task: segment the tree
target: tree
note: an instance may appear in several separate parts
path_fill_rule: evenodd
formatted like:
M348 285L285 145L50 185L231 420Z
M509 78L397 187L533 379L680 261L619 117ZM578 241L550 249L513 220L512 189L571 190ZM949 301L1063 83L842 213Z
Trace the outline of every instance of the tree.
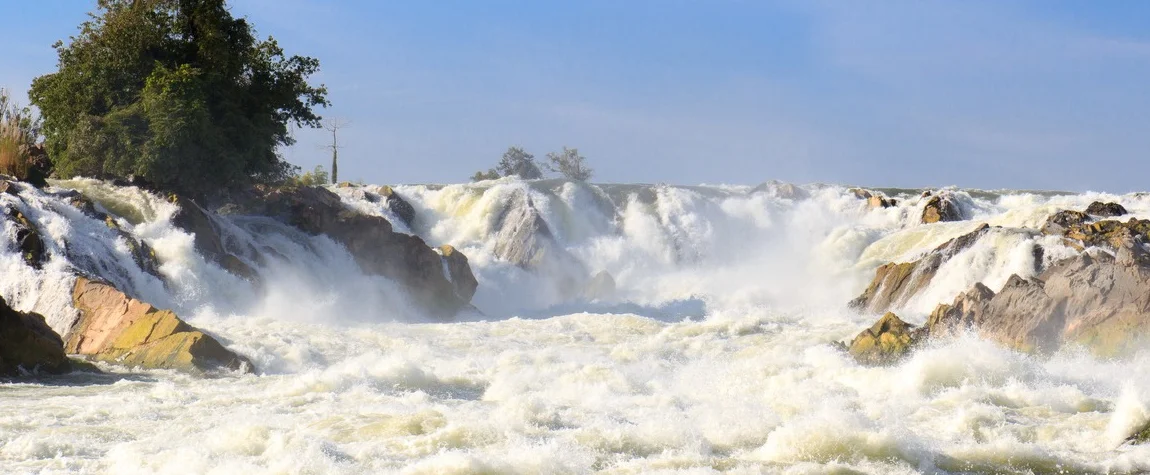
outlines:
M334 119L324 124L324 128L332 133L332 144L323 148L329 148L332 152L331 184L336 184L338 180L338 149L344 148L338 145L338 138L337 134L340 129L346 127L348 123L339 119Z
M317 165L311 172L307 172L297 176L292 181L294 184L302 186L315 186L327 184L329 180L329 176L322 165Z
M286 56L274 39L258 40L252 27L243 19L232 18L223 0L99 0L97 10L67 45L57 41L58 71L34 79L29 96L42 113L46 146L60 176L139 176L162 188L195 195L244 184L278 182L291 177L296 168L281 159L276 148L293 144L288 125L318 128L321 120L312 107L327 106L326 88L309 86L306 79L319 70L319 62L312 57Z
M548 169L553 172L559 173L568 179L578 181L585 181L591 178L593 174L593 170L585 164L585 157L579 155L577 148L569 148L565 146L560 153L549 152L547 155L549 162L546 164Z
M543 174L535 160L533 155L526 152L522 147L514 146L508 149L503 155L501 160L495 170L505 176L516 175L523 179L535 179L542 178Z
M473 175L469 178L474 182L488 180L493 180L501 178L499 172L494 169L490 169L486 172L478 171Z

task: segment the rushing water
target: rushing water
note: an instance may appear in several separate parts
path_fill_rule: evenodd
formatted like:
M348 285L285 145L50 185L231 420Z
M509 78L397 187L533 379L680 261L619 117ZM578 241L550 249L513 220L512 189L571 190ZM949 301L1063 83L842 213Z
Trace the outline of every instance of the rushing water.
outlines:
M715 473L1136 473L1150 471L1150 448L1120 444L1127 433L1150 418L1150 350L1117 360L1100 360L1071 348L1045 359L1025 356L970 337L933 344L895 367L864 368L826 343L849 339L876 319L845 308L883 262L911 258L985 222L1001 227L944 265L928 290L898 310L905 319L920 323L935 305L981 281L995 290L1012 274L1027 275L1072 251L1053 239L1010 231L1035 226L1059 208L1081 209L1095 199L1117 200L1139 217L1150 217L1150 196L1128 195L957 192L970 221L918 225L924 200L908 189L897 207L871 210L843 186L804 186L810 198L792 199L771 188L622 185L589 186L555 181L395 187L418 211L410 230L434 245L451 243L467 254L480 285L473 302L485 315L456 323L429 323L408 306L394 282L361 273L345 250L327 238L308 236L264 218L235 217L219 220L231 249L259 249L272 258L259 262L262 287L237 278L195 253L192 237L170 224L176 206L138 189L83 180L57 183L53 191L78 188L116 216L122 228L156 249L164 281L138 269L123 238L54 195L23 187L18 197L0 193L0 204L22 210L42 230L51 258L42 270L32 270L10 244L0 252L0 293L17 309L41 311L58 330L69 317L73 268L97 274L138 297L176 312L255 361L260 374L197 378L164 371L134 372L108 365L104 375L81 374L0 384L0 471L7 473ZM615 295L588 302L547 272L526 271L495 258L496 222L526 192L559 241L589 272L608 271L619 285ZM348 207L398 220L357 188L334 188ZM1036 239L1047 249L1042 263L1030 252Z

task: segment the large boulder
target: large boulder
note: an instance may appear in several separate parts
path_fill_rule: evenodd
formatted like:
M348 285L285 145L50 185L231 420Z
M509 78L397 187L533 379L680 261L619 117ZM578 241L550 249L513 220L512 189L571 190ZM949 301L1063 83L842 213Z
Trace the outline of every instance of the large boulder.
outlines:
M149 304L129 297L109 284L78 276L73 291L73 304L80 314L66 335L65 350L69 353L85 355L98 360L149 369L170 369L196 374L223 370L254 371L248 359L229 350L214 338L187 324L171 311L158 309Z
M1108 217L1122 216L1129 213L1121 204L1110 202L1105 202L1095 201L1090 204L1085 211L1088 214L1093 216Z
M872 281L861 295L852 300L849 305L853 308L869 312L880 313L901 306L928 286L942 264L958 253L970 247L990 229L989 225L983 224L971 232L953 239L939 246L916 261L904 263L889 263L879 267Z
M1063 235L1070 229L1077 226L1081 226L1086 223L1090 222L1092 218L1086 214L1078 211L1068 210L1061 210L1048 217L1041 229L1041 233L1052 235Z
M179 206L179 210L172 218L173 224L190 233L194 236L194 244L198 253L234 275L253 281L258 280L258 272L235 254L228 250L220 234L219 227L207 211L191 200L174 194L169 196L169 201Z
M385 203L389 210L398 216L410 230L414 222L416 214L413 206L405 200L390 186L385 186L378 187L378 194L385 199Z
M859 188L852 188L847 191L859 199L867 201L867 205L868 209L876 209L897 206L898 199L889 198L880 192Z
M964 219L961 206L958 203L953 193L944 191L930 197L923 209L921 217L921 221L927 224L939 222L960 221Z
M453 285L457 296L464 301L469 302L474 295L479 284L471 270L467 257L460 251L450 245L443 245L436 249L443 260L446 272L450 280Z
M1132 239L1124 242L1114 257L1102 252L1086 252L1050 267L1035 280L1012 276L1002 290L995 294L984 287L979 287L958 297L952 305L939 305L929 320L930 334L942 336L959 329L969 328L984 337L1021 351L1042 353L1052 351L1067 343L1081 344L1101 355L1117 355L1138 348L1150 333L1150 269L1150 255L1140 240Z
M33 313L18 312L10 307L4 299L0 297L0 376L16 376L43 373L57 374L71 371L71 365L65 354L63 340L47 325L43 316Z
M847 346L847 352L861 364L868 365L887 365L895 363L905 356L926 337L925 329L916 327L905 322L893 313L885 313L872 327L862 331Z
M522 191L514 194L505 205L495 221L495 241L494 252L495 256L517 266L549 277L556 283L558 288L566 292L565 297L578 297L578 290L591 275L584 264L560 244L527 193Z

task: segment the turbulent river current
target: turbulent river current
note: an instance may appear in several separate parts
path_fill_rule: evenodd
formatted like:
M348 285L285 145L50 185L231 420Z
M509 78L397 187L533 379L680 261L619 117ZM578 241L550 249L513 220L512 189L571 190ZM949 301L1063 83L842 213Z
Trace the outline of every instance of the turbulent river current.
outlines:
M50 258L41 270L28 267L12 243L0 251L0 294L16 309L41 313L58 330L72 310L73 268L94 272L132 295L176 313L253 361L258 373L196 377L168 371L136 371L100 363L103 372L0 382L0 473L393 473L430 474L510 473L1144 473L1150 470L1150 447L1122 444L1129 432L1150 420L1150 349L1117 359L1102 359L1070 346L1051 356L1026 356L972 336L935 342L892 367L863 367L829 343L850 339L878 317L847 308L883 263L909 260L980 225L1037 228L1058 209L1081 209L1094 200L1118 201L1139 218L1150 218L1150 196L953 190L968 220L921 225L922 190L883 190L902 199L894 207L873 209L846 187L605 185L505 180L463 185L393 187L417 212L407 227L383 204L365 198L362 187L332 188L350 209L386 217L402 232L417 234L433 246L450 243L467 255L480 287L472 301L477 310L447 324L423 318L407 304L397 283L363 273L343 246L264 218L235 216L219 219L225 242L268 249L271 258L257 264L261 286L235 276L196 253L192 236L171 223L177 206L140 189L91 180L56 181L47 192L23 186L18 195L0 194L0 205L20 210L40 228ZM906 321L921 324L933 308L980 282L997 291L1013 273L1031 277L1043 263L1075 252L1052 237L993 233L943 264L930 287L897 310ZM557 242L589 274L605 271L615 278L615 292L592 296L571 290L561 268L525 269L498 258L497 217L527 204L537 209ZM114 216L122 229L154 248L163 280L138 268L126 241L102 221L86 216L54 192L77 188ZM1044 256L1033 254L1034 240L1043 240ZM10 244L16 230L4 224Z

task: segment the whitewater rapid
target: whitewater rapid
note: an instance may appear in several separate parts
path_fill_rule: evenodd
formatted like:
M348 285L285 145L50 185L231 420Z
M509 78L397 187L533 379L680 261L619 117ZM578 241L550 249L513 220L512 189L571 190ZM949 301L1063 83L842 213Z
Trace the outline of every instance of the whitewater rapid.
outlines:
M393 187L417 212L410 227L359 188L332 188L351 209L383 216L432 245L451 244L466 253L480 286L472 302L482 312L455 323L431 323L406 304L396 283L361 273L347 251L328 238L310 236L266 218L223 217L218 222L231 249L259 248L268 260L240 255L261 274L258 285L228 273L195 252L192 236L171 224L176 205L139 189L90 180L55 182L49 192L79 189L116 217L120 227L156 250L163 281L137 268L127 243L104 223L73 209L63 197L23 187L17 196L0 193L0 205L17 208L38 225L51 257L42 270L31 269L11 245L0 251L0 292L16 309L40 311L58 328L69 317L72 268L99 274L140 299L171 309L255 362L260 374L198 378L166 371L133 371L101 364L106 373L0 383L0 471L7 473L993 473L1136 473L1150 471L1150 447L1122 445L1123 437L1150 418L1150 351L1105 361L1071 348L1045 358L1026 356L971 337L935 343L894 367L865 368L827 344L851 338L877 317L846 309L882 263L908 260L983 223L1003 227L943 264L928 290L896 310L909 321L920 324L933 307L980 281L996 291L1012 273L1031 277L1044 265L1076 252L1050 237L1007 231L1039 225L1058 209L1081 209L1094 200L1118 201L1139 218L1150 218L1150 196L956 191L968 220L922 225L919 190L885 190L901 199L896 207L871 209L845 186L807 185L798 196L781 187L609 185L504 180L466 185ZM529 271L497 259L498 219L525 194L559 243L591 273L607 271L618 284L614 295L590 299L572 293L552 271ZM1038 263L1032 250L1036 241L1046 250Z

